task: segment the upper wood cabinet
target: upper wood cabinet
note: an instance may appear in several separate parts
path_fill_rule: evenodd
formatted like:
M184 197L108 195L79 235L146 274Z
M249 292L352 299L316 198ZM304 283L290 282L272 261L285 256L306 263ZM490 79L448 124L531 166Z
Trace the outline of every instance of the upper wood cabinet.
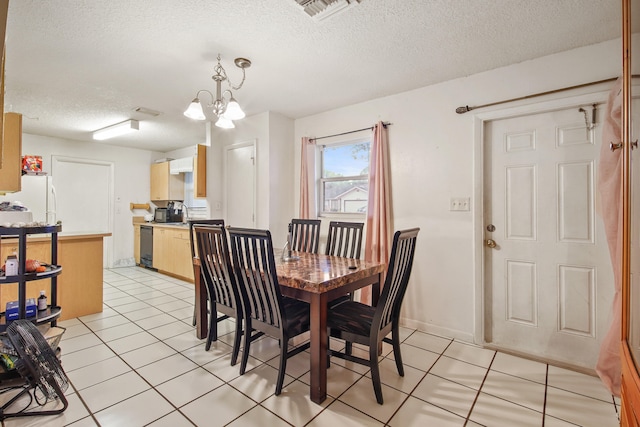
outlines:
M21 190L21 163L22 141L22 115L17 113L5 113L2 136L3 144L3 161L0 170L0 193L11 192L16 192Z
M5 67L5 59L6 55L5 50L6 26L8 10L9 0L0 0L0 35L1 55L0 84L0 131L3 127L4 111L4 99L5 75L4 71ZM0 169L3 165L4 149L3 139L0 137ZM2 192L1 187L0 192Z
M206 146L200 144L196 146L196 156L194 159L194 169L193 173L194 191L194 198L205 198L206 196Z
M184 179L182 174L170 175L169 162L153 163L150 169L150 197L152 201L166 201L171 200L180 201L184 200Z

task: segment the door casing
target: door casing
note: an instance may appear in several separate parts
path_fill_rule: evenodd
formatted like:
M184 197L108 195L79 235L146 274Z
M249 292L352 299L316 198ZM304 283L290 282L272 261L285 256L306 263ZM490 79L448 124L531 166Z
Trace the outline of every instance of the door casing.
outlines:
M473 250L474 302L474 344L486 346L485 333L485 297L484 268L485 264L484 251L485 227L484 208L484 147L485 141L484 128L485 122L494 120L539 113L574 107L578 105L591 105L595 103L601 104L607 101L608 90L604 89L597 92L569 96L562 98L525 105L515 105L510 108L498 109L476 113L473 117L474 149L473 156L474 172L473 176L474 182L472 206L473 206ZM605 85L598 85L599 88L605 88Z

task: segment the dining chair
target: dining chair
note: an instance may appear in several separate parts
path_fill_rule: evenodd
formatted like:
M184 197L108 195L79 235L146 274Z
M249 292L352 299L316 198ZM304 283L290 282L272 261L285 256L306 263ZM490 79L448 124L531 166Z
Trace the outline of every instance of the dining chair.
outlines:
M291 250L296 251L312 253L317 254L318 252L320 232L321 220L307 219L292 219L291 224L292 228L291 233L292 233Z
M332 221L329 224L329 228L325 250L325 254L331 256L337 256L347 258L360 259L364 223ZM348 300L353 300L353 293L349 293L334 300L329 303L332 306L336 305Z
M196 257L196 253L195 248L196 248L195 241L194 227L197 225L214 225L224 227L225 225L224 219L195 219L191 220L188 220L190 241L191 257L192 261ZM216 313L215 308L215 303L210 302L211 306L207 309L209 313ZM217 322L214 322L214 341L217 340ZM196 321L195 304L194 307L194 313L192 321L192 325L196 327ZM222 321L228 318L226 315L217 317L217 321Z
M232 269L225 229L221 226L199 224L194 226L194 230L201 267L202 279L205 283L210 305L223 314L225 318L232 317L236 319L235 333L231 361L231 366L236 364L243 332L243 313L238 286ZM209 314L209 328L205 350L209 351L212 341L217 341L217 323L220 318Z
M331 256L335 256L356 259L360 259L364 223L333 221L329 222L329 228L326 245L325 254Z
M378 362L379 354L379 346L383 341L393 345L393 352L399 376L404 376L404 372L400 350L399 327L399 317L401 307L411 272L419 227L396 232L394 236L388 268L382 292L376 307L353 301L346 301L341 304L328 308L327 321L330 336L336 338L344 340L348 343L358 343L369 347L369 360L354 356L348 351L342 352L329 350L330 355L335 356L370 367L373 386L377 402L383 405L383 400ZM386 337L391 333L391 339Z
M280 344L280 363L275 395L279 395L282 389L287 359L309 348L309 341L289 351L288 346L289 339L308 331L310 327L310 309L308 303L282 296L277 278L271 234L268 230L261 230L237 228L228 228L232 254L232 262L234 266L243 304L245 323L245 341L240 370L240 375L244 374L248 359L251 340L250 336L253 328L279 340Z

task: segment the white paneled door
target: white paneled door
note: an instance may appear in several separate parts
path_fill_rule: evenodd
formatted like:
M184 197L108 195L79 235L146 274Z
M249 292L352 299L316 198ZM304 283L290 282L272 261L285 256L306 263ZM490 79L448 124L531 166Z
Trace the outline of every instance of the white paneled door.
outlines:
M585 114L576 107L565 110L486 122L485 133L484 223L485 248L485 341L500 348L584 368L594 368L601 340L609 326L614 289L612 270L601 218L597 215L596 166L601 140L601 124L589 130L585 121ZM591 121L591 106L585 106L587 121Z
M250 142L234 144L225 148L225 220L227 224L236 227L243 227L254 228L256 223L255 212L255 197L256 192L255 177L255 140Z

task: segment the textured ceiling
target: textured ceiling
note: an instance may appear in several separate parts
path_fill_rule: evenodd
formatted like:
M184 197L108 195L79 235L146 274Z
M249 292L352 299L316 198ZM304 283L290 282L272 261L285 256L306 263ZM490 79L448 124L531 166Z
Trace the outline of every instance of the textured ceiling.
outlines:
M5 110L24 113L24 132L90 142L91 131L131 118L140 119L140 131L131 136L108 140L109 144L164 151L204 142L204 124L187 119L181 114L199 89L216 90L211 77L218 52L233 84L239 81L242 73L232 63L237 56L252 60L243 89L234 94L248 115L271 111L296 118L492 69L565 50L620 37L620 1L609 0L366 0L321 22L311 18L292 0L10 0L7 30L6 85ZM132 111L139 106L163 112L156 118Z

